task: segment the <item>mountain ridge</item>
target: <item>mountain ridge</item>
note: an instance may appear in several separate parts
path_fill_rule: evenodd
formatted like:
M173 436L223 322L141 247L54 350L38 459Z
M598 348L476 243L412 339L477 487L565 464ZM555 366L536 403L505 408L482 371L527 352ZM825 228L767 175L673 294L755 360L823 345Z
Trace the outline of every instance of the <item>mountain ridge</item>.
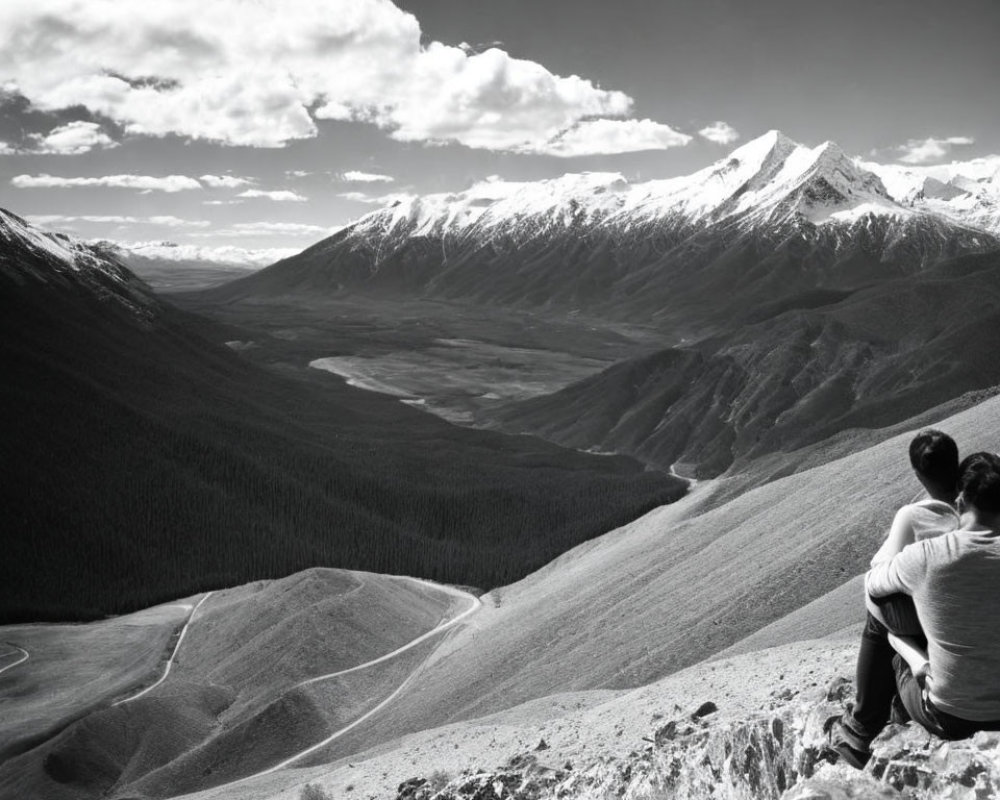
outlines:
M806 148L774 131L735 150L731 156L689 176L629 185L620 173L586 173L530 183L483 181L463 192L403 198L364 217L297 255L206 293L206 299L225 302L302 294L316 296L370 293L595 315L621 320L640 317L680 338L701 337L724 325L748 320L751 311L770 301L796 302L795 297L817 291L844 291L919 271L954 256L1000 249L1000 240L992 233L948 216L893 200L880 177L853 162L833 142Z

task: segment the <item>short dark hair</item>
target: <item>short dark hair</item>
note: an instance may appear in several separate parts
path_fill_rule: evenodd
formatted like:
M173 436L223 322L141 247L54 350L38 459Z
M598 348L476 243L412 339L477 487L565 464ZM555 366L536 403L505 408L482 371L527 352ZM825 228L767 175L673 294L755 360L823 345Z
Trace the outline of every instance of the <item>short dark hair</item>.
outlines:
M992 453L980 452L971 455L963 460L959 486L965 501L979 511L991 514L1000 513L1000 456Z
M936 429L929 429L918 433L911 442L909 449L910 462L915 471L929 481L943 488L956 487L960 476L959 468L958 449L954 440L946 434Z

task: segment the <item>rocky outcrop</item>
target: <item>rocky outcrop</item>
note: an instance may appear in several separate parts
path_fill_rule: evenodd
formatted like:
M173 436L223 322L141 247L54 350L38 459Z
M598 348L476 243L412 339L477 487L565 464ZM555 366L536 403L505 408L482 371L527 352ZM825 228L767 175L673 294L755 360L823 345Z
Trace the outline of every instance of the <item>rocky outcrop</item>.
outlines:
M978 800L1000 796L1000 733L981 733L968 740L943 743L915 724L889 726L873 745L873 759L863 772L835 762L835 757L825 746L825 722L842 712L854 689L848 681L839 678L829 689L797 694L790 691L774 694L771 706L752 718L737 720L720 719L714 704L706 702L691 714L679 715L643 738L650 744L624 758L598 758L583 766L545 764L543 752L524 753L497 770L472 770L445 784L417 777L400 785L397 800L556 800L561 798L643 800L840 800L884 798Z

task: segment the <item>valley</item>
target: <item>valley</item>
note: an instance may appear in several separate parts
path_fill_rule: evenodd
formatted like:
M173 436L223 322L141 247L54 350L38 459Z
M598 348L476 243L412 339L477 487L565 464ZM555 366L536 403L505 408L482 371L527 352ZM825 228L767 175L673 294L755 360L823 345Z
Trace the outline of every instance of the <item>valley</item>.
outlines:
M219 304L207 293L168 294L170 301L229 326L223 334L238 344L242 357L278 371L308 377L308 367L342 376L350 385L395 396L455 423L472 424L479 411L512 400L520 400L550 394L619 362L661 348L663 335L653 328L575 316L527 312L424 299L353 296L343 299L301 295Z

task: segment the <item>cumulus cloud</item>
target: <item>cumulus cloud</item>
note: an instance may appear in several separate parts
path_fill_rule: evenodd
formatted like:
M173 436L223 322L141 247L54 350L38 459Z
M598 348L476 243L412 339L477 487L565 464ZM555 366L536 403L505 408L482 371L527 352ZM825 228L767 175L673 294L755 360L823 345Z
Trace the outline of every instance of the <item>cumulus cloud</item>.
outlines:
M669 126L649 120L622 120L594 119L578 123L543 143L523 147L523 151L565 157L619 153L668 148L687 145L693 137L676 131Z
M740 138L739 132L729 124L723 121L717 121L697 131L699 135L705 139L714 143L722 145L726 145L731 144Z
M40 226L69 226L79 222L125 225L142 224L163 226L173 228L204 228L209 227L210 223L202 220L188 220L169 215L161 215L142 217L123 215L36 215L28 217L29 221Z
M98 123L82 121L73 121L54 129L47 134L34 134L29 137L35 144L33 151L52 154L71 155L83 154L95 149L103 149L115 147L119 144L102 131Z
M898 159L901 163L912 164L924 164L941 159L948 155L953 146L965 146L974 144L974 138L963 136L953 136L940 139L931 137L922 140L916 139L910 139L907 143L896 148L900 155Z
M44 174L37 175L18 175L11 179L11 184L17 188L59 188L82 187L107 187L135 189L149 191L161 191L170 193L203 188L197 180L186 176L174 175L159 177L127 174L95 177L60 177Z
M16 150L6 142L0 140L0 155L11 155L15 154Z
M422 44L419 21L387 0L259 0L251 3L234 0L174 0L161 4L123 3L110 0L6 0L0 4L0 85L27 98L38 110L50 112L79 104L118 123L127 134L157 136L176 135L234 145L273 147L318 135L316 119L362 121L377 125L399 141L450 143L501 151L547 152L546 144L580 124L604 154L619 142L624 149L676 146L677 137L647 121L599 136L588 120L629 117L633 100L621 91L606 90L581 76L558 76L534 61L514 58L497 46L478 51L434 42ZM565 149L583 152L583 134L570 134Z
M270 190L249 189L238 194L237 197L244 198L264 198L280 202L305 202L307 198L295 192L287 190Z
M207 174L199 177L199 180L205 185L211 188L238 188L251 185L255 182L251 179L227 175L217 175Z
M395 179L391 176L382 174L359 171L354 170L346 172L341 175L341 179L348 182L374 183L379 182L394 182Z

